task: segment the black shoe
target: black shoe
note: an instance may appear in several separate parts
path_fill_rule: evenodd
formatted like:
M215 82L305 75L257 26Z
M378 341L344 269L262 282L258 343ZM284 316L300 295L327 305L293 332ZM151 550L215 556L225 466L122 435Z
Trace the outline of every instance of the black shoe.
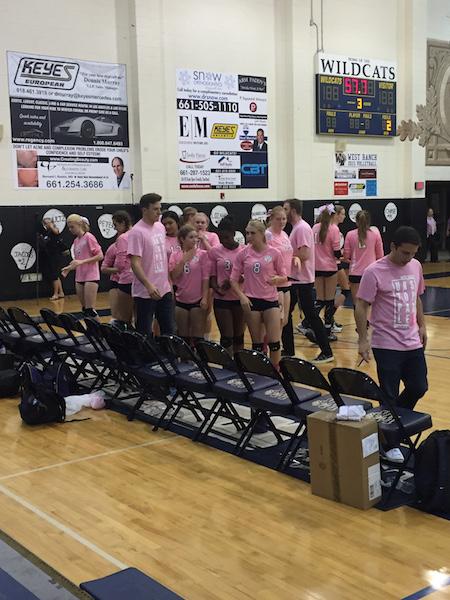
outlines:
M317 357L313 360L311 362L316 365L324 364L335 361L334 360L334 356L332 355L326 355L325 353L321 352L318 357Z

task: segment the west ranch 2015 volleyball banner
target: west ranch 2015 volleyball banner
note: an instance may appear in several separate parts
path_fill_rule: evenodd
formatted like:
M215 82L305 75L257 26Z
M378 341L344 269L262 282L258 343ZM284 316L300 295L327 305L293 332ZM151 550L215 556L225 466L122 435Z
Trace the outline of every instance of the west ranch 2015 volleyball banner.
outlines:
M268 188L268 144L267 111L267 89L265 77L196 70L177 69L177 105L180 189Z
M104 63L15 52L7 52L13 155L13 175L16 188L37 188L50 190L111 189L129 189L131 185L130 173L127 93L125 65Z

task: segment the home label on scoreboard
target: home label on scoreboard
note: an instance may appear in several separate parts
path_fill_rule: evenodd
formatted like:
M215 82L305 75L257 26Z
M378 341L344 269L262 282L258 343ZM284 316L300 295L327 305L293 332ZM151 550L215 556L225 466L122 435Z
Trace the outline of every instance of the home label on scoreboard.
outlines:
M396 132L396 64L388 61L356 58L321 53L317 54L316 72L316 134L394 137Z

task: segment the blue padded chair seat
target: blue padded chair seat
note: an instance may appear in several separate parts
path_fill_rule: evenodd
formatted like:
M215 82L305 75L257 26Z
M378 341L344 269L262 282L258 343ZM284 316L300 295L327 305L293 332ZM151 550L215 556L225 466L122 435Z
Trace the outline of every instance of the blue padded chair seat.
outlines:
M170 378L164 371L162 367L158 364L154 363L155 364L150 364L138 366L132 369L133 373L138 377L150 381L154 381L160 383L166 382Z
M337 413L338 407L333 398L330 394L325 394L303 403L295 407L295 415L304 416L323 410ZM346 405L362 405L366 411L372 409L372 404L364 399L357 400L354 398L343 395L340 396Z
M294 409L292 403L283 387L280 383L276 383L274 386L249 394L248 400L253 407L275 412L279 414L292 414ZM293 387L299 403L309 401L319 397L320 393L314 390L300 387Z
M37 596L31 592L2 569L0 569L0 598L3 600L40 600Z
M36 333L36 334L31 335L24 338L23 337L24 342L34 344L38 344L38 345L43 343L43 339L41 335ZM48 342L53 342L57 339L52 332L43 332L44 339Z
M100 579L85 582L80 584L80 588L89 593L96 600L182 600L184 599L156 581L135 568L129 568Z
M233 373L231 377L217 382L213 384L213 388L217 395L226 400L237 402L246 402L249 394L243 382L237 373ZM251 384L254 392L277 385L277 383L274 379L254 374L247 374L247 378Z
M61 339L57 341L56 341L55 345L64 349L69 348L74 348L78 347L78 343L77 345L74 340L68 337L69 338ZM84 345L88 343L89 341L87 337L83 335L81 335L76 337L77 341L80 345Z
M203 393L209 392L211 388L211 384L205 378L201 370L194 366L192 368L184 372L177 374L175 377L177 384L186 387L188 390ZM226 380L235 375L232 371L215 367L214 367L210 369L218 381Z
M381 407L376 407L367 412L368 417L375 419L378 423L380 432L383 434L388 444L398 444L403 437L399 431L399 429L392 415L388 409ZM397 413L408 437L432 427L432 420L429 414L419 412L403 408L396 407Z

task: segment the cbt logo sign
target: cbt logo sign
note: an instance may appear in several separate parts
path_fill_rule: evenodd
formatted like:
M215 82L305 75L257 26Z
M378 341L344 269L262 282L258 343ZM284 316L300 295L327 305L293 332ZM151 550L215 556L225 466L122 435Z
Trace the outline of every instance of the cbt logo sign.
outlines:
M36 253L34 248L29 244L25 242L20 242L14 246L11 250L11 255L14 260L16 264L18 269L22 271L29 269L33 267L36 261Z
M268 164L262 158L260 153L242 153L241 158L241 188L268 188Z
M70 90L74 88L80 67L78 63L32 57L22 57L19 63L16 73L14 81L16 85L57 88L61 89Z

